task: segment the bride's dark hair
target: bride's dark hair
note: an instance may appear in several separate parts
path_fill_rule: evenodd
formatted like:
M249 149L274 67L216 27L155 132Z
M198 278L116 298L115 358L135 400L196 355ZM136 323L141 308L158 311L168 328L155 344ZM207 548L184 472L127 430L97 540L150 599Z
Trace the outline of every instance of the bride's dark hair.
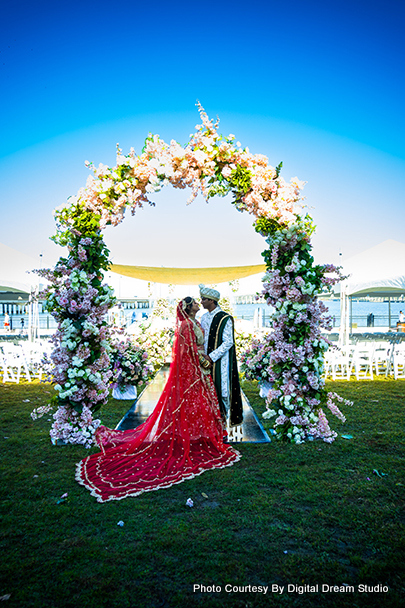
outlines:
M177 320L181 322L187 319L189 319L189 317L194 300L195 302L194 298L188 296L179 301L176 311Z
M192 297L188 296L184 298L183 297L183 302L187 303L186 304L184 310L184 311L188 316L189 314L194 300Z

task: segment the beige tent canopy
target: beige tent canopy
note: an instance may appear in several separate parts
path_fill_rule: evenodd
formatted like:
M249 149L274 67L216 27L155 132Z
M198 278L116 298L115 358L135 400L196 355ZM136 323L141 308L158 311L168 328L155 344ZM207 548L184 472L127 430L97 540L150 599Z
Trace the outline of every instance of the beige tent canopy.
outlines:
M218 284L248 277L255 274L264 273L267 267L263 264L246 266L225 267L203 268L174 268L139 266L134 266L113 264L110 269L112 272L129 277L155 283L179 285Z

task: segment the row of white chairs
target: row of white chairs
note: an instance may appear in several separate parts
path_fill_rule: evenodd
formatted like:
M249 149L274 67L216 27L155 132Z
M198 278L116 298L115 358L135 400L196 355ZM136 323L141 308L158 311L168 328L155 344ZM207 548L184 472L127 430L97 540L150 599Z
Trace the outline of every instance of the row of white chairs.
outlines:
M364 379L369 379L373 380L374 374L378 376L382 375L389 376L393 375L395 379L405 378L405 342L396 343L392 343L385 341L365 341L343 347L331 346L325 354L324 369L325 377L331 377L332 380L343 379L349 380L354 375L357 380Z
M42 362L45 354L51 354L52 348L49 343L41 341L33 342L24 341L17 344L6 342L0 342L0 373L2 373L2 383L9 382L19 383L22 376L29 382L36 378L41 380L43 375L43 366Z
M382 341L376 342L367 341L339 348L332 345L325 354L324 369L325 377L330 377L334 380L341 379L349 380L353 374L357 380L364 379L373 379L374 374L378 376L382 374L386 376L393 375L395 379L405 378L405 342L394 344ZM34 342L23 341L18 344L0 342L0 371L3 377L3 383L8 382L19 383L22 375L30 382L35 378L42 379L43 373L43 366L42 362L45 354L51 355L52 345L47 342L40 341Z

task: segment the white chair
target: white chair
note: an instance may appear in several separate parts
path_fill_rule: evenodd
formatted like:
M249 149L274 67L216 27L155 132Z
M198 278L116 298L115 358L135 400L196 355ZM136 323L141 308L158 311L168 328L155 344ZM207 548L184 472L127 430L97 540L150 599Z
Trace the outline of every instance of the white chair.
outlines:
M29 367L30 372L33 377L37 377L40 381L42 379L43 371L43 360L45 353L50 352L47 344L45 343L24 341L19 344L24 352L27 363Z
M363 343L357 343L352 350L351 359L350 375L354 374L357 380L370 378L369 379L373 380L373 368L374 346L373 342L365 342Z
M393 345L393 349L392 364L395 381L400 378L405 378L405 343L402 343Z
M21 346L5 343L2 345L3 357L6 373L5 375L3 372L3 382L8 381L19 383L22 371L24 374L26 379L31 383L31 376L25 354ZM4 379L6 375L7 380Z
M332 380L343 379L349 380L350 378L351 361L350 356L351 347L345 347L339 348L335 347L331 347L325 352L324 365L324 370L325 378L331 376Z
M7 366L6 360L4 357L2 350L0 348L0 367L3 377L3 383L10 381L16 381L12 369L8 369Z
M382 373L386 373L389 363L391 352L391 344L387 341L374 341L373 367L375 372L378 377Z

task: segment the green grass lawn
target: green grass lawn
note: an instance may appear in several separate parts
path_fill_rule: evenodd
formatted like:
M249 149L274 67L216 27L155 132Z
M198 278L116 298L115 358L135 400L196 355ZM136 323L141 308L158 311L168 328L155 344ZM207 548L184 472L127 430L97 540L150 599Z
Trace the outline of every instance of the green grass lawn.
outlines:
M243 460L228 468L207 472L196 478L170 488L100 505L74 478L74 464L90 452L78 446L53 447L49 441L49 415L35 422L29 417L32 409L46 403L53 389L47 384L0 385L1 519L0 553L1 557L0 600L9 595L5 605L23 607L156 607L351 606L392 607L405 605L404 462L405 381L382 380L329 383L330 389L355 402L353 407L344 407L347 423L343 424L330 415L331 425L340 434L352 435L352 439L339 438L331 445L318 441L298 446L276 443L239 445ZM116 426L129 404L111 399L101 415L104 425ZM264 408L255 383L244 383L243 389L259 414ZM218 588L215 592L193 590L195 585ZM339 586L339 591L322 590L322 585ZM192 509L185 505L189 496L195 501ZM269 587L265 595L253 587ZM361 584L375 589L361 592ZM68 492L67 500L60 502L61 495ZM304 587L318 585L318 592ZM279 594L275 586L285 587Z

